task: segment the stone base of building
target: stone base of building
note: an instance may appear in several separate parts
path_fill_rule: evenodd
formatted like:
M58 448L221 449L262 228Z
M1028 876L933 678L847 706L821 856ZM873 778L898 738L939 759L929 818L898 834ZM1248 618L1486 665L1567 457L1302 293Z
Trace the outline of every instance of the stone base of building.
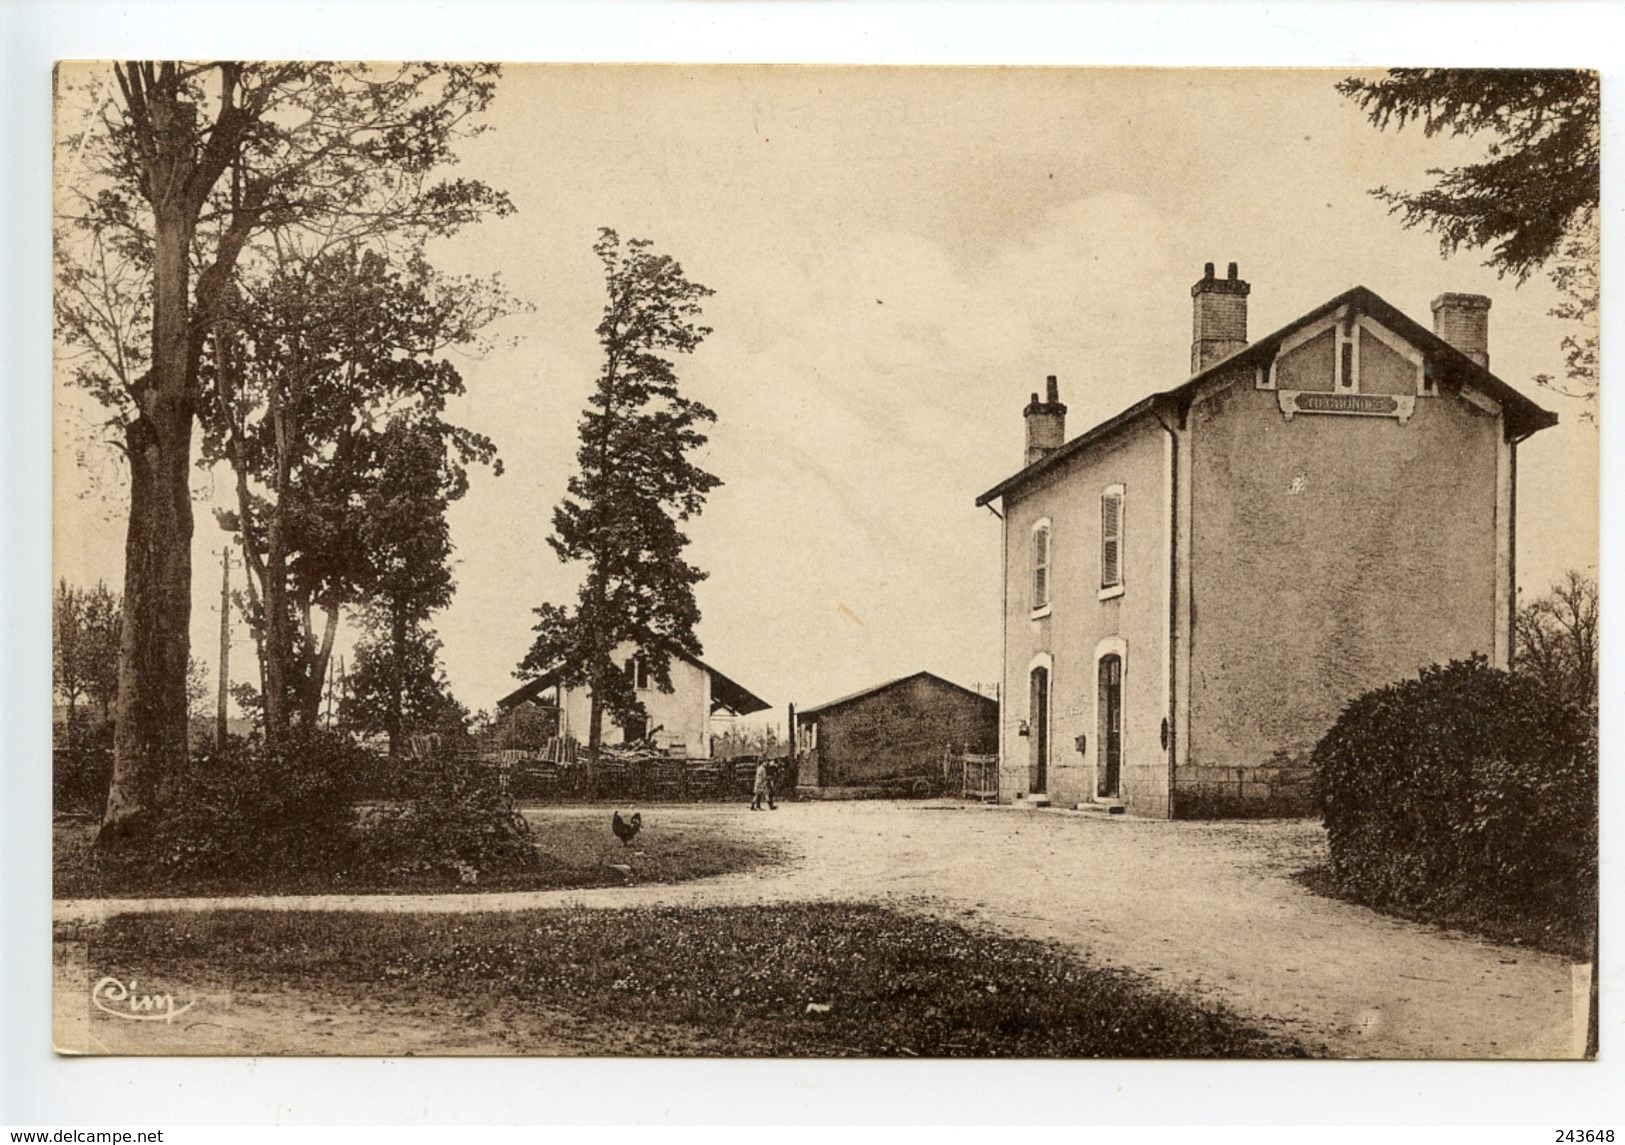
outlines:
M1304 761L1281 759L1260 766L1226 766L1192 765L1180 769L1176 776L1172 817L1178 819L1305 817L1316 814L1312 768Z

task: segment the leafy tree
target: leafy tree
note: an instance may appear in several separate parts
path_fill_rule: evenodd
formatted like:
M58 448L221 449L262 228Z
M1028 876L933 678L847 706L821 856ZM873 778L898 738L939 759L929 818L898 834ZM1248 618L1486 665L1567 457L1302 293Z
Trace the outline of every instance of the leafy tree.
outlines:
M562 562L581 562L586 572L573 609L548 602L536 609L535 641L515 674L529 679L555 669L566 687L587 686L592 694L587 758L591 767L602 741L602 719L606 710L622 724L645 714L632 683L611 659L618 645L634 644L660 688L670 691L670 652L700 653L694 586L707 575L682 558L688 539L678 526L701 511L707 493L721 482L694 464L688 455L708 440L699 427L716 419L713 411L681 394L671 355L692 353L711 331L700 323L701 301L713 292L687 278L676 259L655 253L649 240L632 239L624 247L615 231L604 227L594 248L603 266L608 298L596 332L605 355L593 394L580 423L579 471L568 482L566 497L555 510L549 543Z
M453 550L446 515L450 502L461 497L468 487L465 468L447 436L437 430L438 422L415 422L398 417L389 422L381 441L377 495L371 502L359 532L372 578L368 588L376 610L387 624L390 663L397 675L390 685L389 717L386 722L392 755L399 755L408 728L408 666L413 660L411 645L422 638L420 628L434 612L450 603L454 587L449 565Z
M187 683L188 715L194 720L204 720L209 714L208 700L211 693L209 678L204 664L193 657L188 663Z
M1428 189L1411 193L1379 186L1373 193L1401 216L1406 227L1422 226L1438 234L1445 256L1465 247L1490 249L1489 265L1521 282L1544 266L1564 299L1549 313L1578 327L1560 343L1565 360L1564 379L1541 373L1534 380L1545 388L1594 404L1597 387L1598 240L1596 227L1600 188L1600 84L1596 72L1570 70L1394 69L1380 79L1347 78L1337 89L1360 104L1378 130L1420 122L1425 135L1482 136L1490 139L1482 161L1428 172L1437 179ZM1594 407L1581 416L1594 421Z
M168 802L186 753L192 517L189 483L194 413L200 404L200 367L205 339L223 317L239 262L257 241L299 228L381 241L400 234L446 234L489 213L510 210L506 198L475 181L433 181L494 95L497 70L491 66L132 61L111 68L118 93L104 96L106 73L96 70L85 87L62 93L85 104L85 128L64 135L64 153L78 156L90 173L66 184L73 199L58 237L58 330L77 357L75 379L116 411L130 482L119 693L121 713L102 842L114 843Z
M557 710L531 701L524 701L500 712L495 718L488 718L483 730L486 739L497 748L535 750L545 747L548 740L559 734L559 716Z
M448 682L439 659L442 643L433 633L415 623L408 629L404 641L398 638L391 615L371 613L366 633L357 644L347 694L341 705L341 719L347 727L361 734L386 734L390 737L392 754L398 754L398 740L414 734L464 732L468 726L469 712L450 694Z
M267 741L274 744L291 727L315 724L341 607L385 597L418 620L450 599L449 542L444 521L445 506L467 490L466 464L495 460L492 442L442 419L447 399L463 392L463 377L441 354L449 347L474 348L480 329L509 308L507 296L495 284L445 279L415 255L399 267L377 251L342 247L307 258L289 254L263 280L245 283L228 332L215 331L205 373L214 399L204 413L204 460L225 459L235 475L238 506L221 521L243 538L248 570L247 614L261 651Z
M60 579L53 598L53 688L67 704L70 724L75 717L77 700L83 697L100 706L103 720L109 717L117 693L119 649L122 607L119 597L100 581L90 590L73 586Z
M111 717L119 692L121 646L124 616L123 599L101 580L84 595L85 669L89 697L98 704L104 721Z
M1572 569L1547 594L1519 608L1516 619L1515 671L1538 680L1544 688L1564 699L1595 713L1598 697L1599 613L1597 581L1583 573Z
M90 685L86 649L89 639L85 622L85 592L60 579L53 597L53 689L67 705L67 723L71 727L75 720L77 699L87 695Z
M263 732L263 698L260 690L248 682L237 682L229 686L229 693L233 702L242 713L250 720L253 727Z

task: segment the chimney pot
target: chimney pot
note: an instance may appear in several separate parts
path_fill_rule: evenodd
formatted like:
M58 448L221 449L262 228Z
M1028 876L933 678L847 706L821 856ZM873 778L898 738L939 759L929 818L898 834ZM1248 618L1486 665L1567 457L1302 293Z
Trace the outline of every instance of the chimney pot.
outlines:
M1488 313L1492 300L1482 295L1447 292L1436 297L1431 304L1434 317L1434 334L1486 369L1490 366L1487 345L1488 331Z
M1233 261L1228 264L1228 269L1227 276L1229 280L1236 280L1238 277L1238 264Z
M1204 264L1204 278L1210 280L1215 277L1215 268L1213 262L1208 262Z

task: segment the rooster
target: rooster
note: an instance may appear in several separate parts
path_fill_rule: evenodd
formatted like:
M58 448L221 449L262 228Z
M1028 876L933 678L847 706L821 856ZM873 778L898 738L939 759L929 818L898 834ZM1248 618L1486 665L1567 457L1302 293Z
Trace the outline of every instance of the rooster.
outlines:
M623 846L629 846L641 829L641 813L634 812L629 819L623 820L620 814L617 810L613 815L611 827L615 836L621 840Z

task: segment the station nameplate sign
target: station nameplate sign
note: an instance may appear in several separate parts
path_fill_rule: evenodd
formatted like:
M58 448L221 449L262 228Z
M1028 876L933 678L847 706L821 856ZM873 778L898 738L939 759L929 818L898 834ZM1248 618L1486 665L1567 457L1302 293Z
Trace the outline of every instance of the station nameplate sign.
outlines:
M1404 424L1414 412L1415 397L1411 395L1385 395L1277 390L1279 407L1289 421L1296 414L1329 414L1394 418Z

